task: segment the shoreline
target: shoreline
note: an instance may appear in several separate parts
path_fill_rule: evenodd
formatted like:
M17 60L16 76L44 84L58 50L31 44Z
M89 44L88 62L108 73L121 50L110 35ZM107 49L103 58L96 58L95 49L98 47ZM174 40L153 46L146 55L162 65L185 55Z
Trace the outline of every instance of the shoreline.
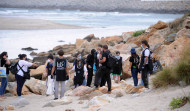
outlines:
M53 21L48 20L36 19L25 18L11 17L6 17L0 16L0 30L39 30L56 29L79 29L88 28L86 27L73 25L63 24Z

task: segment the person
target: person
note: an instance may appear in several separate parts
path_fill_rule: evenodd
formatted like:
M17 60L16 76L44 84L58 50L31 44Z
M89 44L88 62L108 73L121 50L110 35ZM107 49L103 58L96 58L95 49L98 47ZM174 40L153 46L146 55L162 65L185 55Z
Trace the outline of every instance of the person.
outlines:
M29 69L27 68L32 66L36 67L39 66L33 63L27 62L27 55L25 54L19 54L18 56L20 60L18 62L17 68L18 72L15 76L15 77L17 81L17 94L19 98L23 97L21 95L23 86L26 80L24 77L24 72L28 72Z
M84 78L86 78L87 69L85 65L83 64L82 60L78 60L78 62L72 69L74 72L75 70L74 81L75 88L82 85L83 83Z
M4 96L5 92L8 82L8 78L9 72L10 62L8 58L8 53L6 52L2 52L1 55L0 59L1 57L1 67L5 67L6 69L6 77L2 77L1 80L0 94L0 98L6 99L5 98L7 97Z
M128 72L131 68L131 73L133 78L134 84L134 86L138 86L138 70L139 62L140 58L139 57L136 53L136 52L135 48L132 48L130 52L131 52L131 56L129 60L130 64Z
M48 88L46 92L47 97L48 95L52 95L54 92L54 86L53 77L55 77L51 75L52 67L53 69L53 62L54 62L53 58L54 60L53 55L50 54L48 57L48 62L46 66L46 70L47 80L47 86Z
M100 44L99 43L96 54L95 55L95 61L94 59L95 63L94 66L95 64L94 68L95 66L94 70L95 68L95 75L98 70L100 66L99 65L100 56L101 56L103 52L102 45Z
M119 84L120 80L120 76L122 76L122 56L121 58L120 53L118 50L116 53L116 57L115 55L117 61L116 62L115 66L113 67L113 71L112 76L113 74L113 79L116 83L118 81ZM117 76L117 80L116 82L116 78Z
M99 69L95 77L95 81L94 85L97 89L100 84L101 87L105 85L106 81L108 85L108 93L112 92L111 91L111 85L110 70L111 70L110 67L109 68L107 64L109 60L108 57L110 53L109 49L108 51L108 46L106 45L104 45L103 48L102 60L99 60L99 63L103 64L102 65Z
M86 64L86 63L84 59L82 57L81 53L78 53L77 56L78 57L74 60L73 65L74 66L76 66L79 60L82 60L82 62L85 66ZM86 85L86 78L84 78L83 83L82 85Z
M149 58L150 54L149 45L147 41L146 40L142 40L144 41L141 41L141 46L143 50L141 56L141 60L140 67L139 67L141 71L142 69L142 78L145 88L149 88L148 85L148 81L147 77L150 69L149 68Z
M59 50L58 53L59 57L54 60L53 66L51 74L53 77L54 73L55 70L55 76L56 74L55 79L54 85L55 89L55 93L54 97L55 96L54 100L57 100L58 99L59 85L60 84L61 84L61 88L60 97L61 99L64 95L65 91L65 82L67 78L68 75L69 77L69 71L68 66L69 68L68 61L63 57L64 53L63 50Z
M97 56L94 56L96 52L96 50L94 49L92 49L91 52L92 53L87 56L87 62L86 60L87 65L88 75L87 82L87 86L89 86L90 88L91 84L93 75L93 73L94 60L96 59L93 59Z
M154 74L162 70L163 70L163 68L157 56L154 54L153 57L153 74Z

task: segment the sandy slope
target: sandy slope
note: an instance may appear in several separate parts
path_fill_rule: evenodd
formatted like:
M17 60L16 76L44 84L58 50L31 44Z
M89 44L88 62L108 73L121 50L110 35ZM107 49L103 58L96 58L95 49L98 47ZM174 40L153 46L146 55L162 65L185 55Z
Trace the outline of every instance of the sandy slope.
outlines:
M86 28L84 27L71 25L67 25L59 23L52 21L47 20L33 19L27 18L11 17L0 17L0 30L38 30L43 29L41 30L50 29L75 29Z
M182 87L176 86L174 87L170 87L166 89L162 88L163 89L153 89L149 92L143 93L138 96L134 96L133 94L128 94L120 98L116 98L113 102L107 105L100 108L99 109L98 111L170 111L169 106L168 106L173 97L180 97L184 95L183 90L182 92ZM89 111L89 109L85 106L87 106L88 100L85 100L83 104L79 104L79 100L77 99L80 97L73 97L73 103L69 104L70 105L65 105L53 107L50 107L42 108L43 105L54 98L52 97L54 96L48 97L36 95L28 95L23 97L29 100L30 104L22 108L18 109L15 110L18 111L65 111L65 109L75 109L75 111ZM8 97L5 101L1 101L1 105L5 106L11 103L17 99L19 99L15 97ZM189 111L190 105L189 103L183 107L177 110L180 111ZM190 86L188 86L183 88L184 92L185 90L186 95L190 94ZM131 84L133 83L132 79L127 80L127 82Z

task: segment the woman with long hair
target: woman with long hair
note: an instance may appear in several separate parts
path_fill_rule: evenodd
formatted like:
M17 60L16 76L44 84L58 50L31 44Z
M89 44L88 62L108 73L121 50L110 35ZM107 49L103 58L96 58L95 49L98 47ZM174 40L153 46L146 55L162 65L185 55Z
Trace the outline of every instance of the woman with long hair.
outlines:
M137 86L138 84L138 71L139 59L140 59L138 55L137 56L135 48L132 48L130 52L131 52L131 56L129 60L130 61L130 65L129 70L131 69L131 73L134 81L134 86Z
M8 81L9 69L10 65L10 61L8 59L8 53L6 52L2 52L0 57L1 61L1 66L0 67L5 67L6 69L6 77L2 77L1 80L0 94L0 98L6 99L5 98L7 97L4 96Z

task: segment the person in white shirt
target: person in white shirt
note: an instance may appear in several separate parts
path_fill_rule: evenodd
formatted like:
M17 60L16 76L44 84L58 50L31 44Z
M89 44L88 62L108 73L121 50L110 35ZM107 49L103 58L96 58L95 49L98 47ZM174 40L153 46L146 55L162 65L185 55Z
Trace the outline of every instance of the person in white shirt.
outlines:
M82 60L79 60L77 64L73 66L72 70L75 71L74 80L75 89L77 86L81 86L83 83L84 78L87 78L87 69L85 65L83 64Z
M37 65L26 61L27 59L27 55L25 54L20 54L18 55L20 59L17 66L18 72L15 76L17 81L17 93L18 97L21 97L22 89L24 84L26 80L24 77L24 72L23 71L28 72L28 67L35 66L33 67L37 67ZM22 67L22 70L21 69Z
M148 62L148 58L150 54L149 45L147 41L146 40L142 40L144 41L141 41L141 46L143 50L142 52L141 59L140 68L142 72L142 78L145 88L149 88L148 85L148 78L147 78L149 70Z

